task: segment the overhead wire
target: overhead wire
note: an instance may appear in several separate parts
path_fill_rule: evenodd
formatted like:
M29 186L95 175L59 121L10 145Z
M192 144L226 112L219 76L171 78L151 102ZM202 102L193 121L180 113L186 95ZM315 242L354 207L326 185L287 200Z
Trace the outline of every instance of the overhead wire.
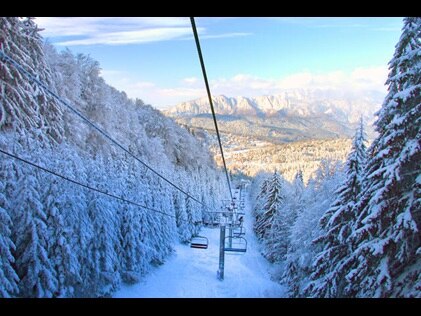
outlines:
M208 98L210 105L214 123L218 141L222 159L225 172L229 190L231 200L233 200L233 195L232 193L230 180L227 168L223 150L221 139L218 127L217 121L210 90L207 75L203 57L201 49L200 44L199 38L195 22L194 17L190 17L190 19L194 35L197 50L205 83Z
M47 86L28 71L21 65L12 58L6 54L0 49L0 56L19 70L29 79L36 83L57 100L65 106L71 111L79 117L86 123L91 126L97 131L119 148L128 154L133 158L160 178L190 198L194 201L205 207L211 209L206 205L197 199L187 192L182 189L171 181L166 178L140 159L129 150L118 142L113 138L105 131L91 121L67 102L60 97Z

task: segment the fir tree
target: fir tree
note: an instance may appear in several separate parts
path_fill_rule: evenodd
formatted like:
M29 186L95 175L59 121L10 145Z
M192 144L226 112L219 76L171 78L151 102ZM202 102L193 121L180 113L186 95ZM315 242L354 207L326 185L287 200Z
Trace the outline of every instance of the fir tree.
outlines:
M349 267L347 277L348 286L345 290L348 296L369 297L388 297L395 293L400 293L399 288L404 286L412 289L416 296L421 296L419 279L412 277L414 273L420 275L421 270L419 265L407 279L396 282L407 269L419 262L421 241L421 184L420 179L421 143L420 120L421 106L421 17L404 18L403 31L396 48L394 56L389 64L390 71L387 83L390 89L376 120L376 129L379 134L369 149L369 157L363 191L357 207L359 215L351 240L354 250L348 263Z
M269 188L269 182L270 182L269 178L263 180L262 184L261 184L259 192L256 198L256 202L255 206L253 210L254 216L255 218L253 227L256 234L259 236L261 233L257 228L257 226L260 222L264 211L263 208L267 200L267 196Z
M60 182L53 180L47 176L45 181L51 181L44 195L43 204L45 208L49 233L49 245L48 254L57 275L58 287L54 296L61 297L73 297L76 283L81 281L80 272L80 264L77 257L77 252L73 250L72 237L75 234L70 224L73 224L74 214L70 213L68 209L65 208L66 204L66 197Z
M122 280L128 283L133 283L138 282L142 274L146 272L146 267L148 263L146 259L146 249L142 239L142 217L143 209L129 204L122 206L121 233L121 248L120 261ZM136 194L137 194L137 201L144 201L144 188L140 186L136 186L137 183L133 165L128 165L125 174L125 190L122 195L128 199Z
M20 292L20 296L27 297L52 297L58 287L55 271L53 265L48 256L48 241L49 235L46 223L46 216L39 193L40 187L37 178L28 172L19 180L18 187L19 188L15 198L16 213L20 215L20 219L16 224L16 229L15 234L16 238L16 252L15 256L16 260L17 272L20 279L19 286Z
M131 205L128 205L124 208L122 222L122 256L121 260L122 276L123 281L130 283L135 283L139 281L140 277L144 271L143 262L144 258L143 257L145 250L140 238L140 218L138 214L140 210Z
M297 218L291 228L290 243L285 263L286 268L282 278L282 282L287 283L290 297L306 297L304 290L310 281L310 276L312 272L312 263L317 253L321 251L321 246L313 243L311 241L324 233L323 229L319 223L321 218L332 203L335 197L334 193L340 183L344 182L341 163L325 159L321 161L320 165L316 172L315 178L310 178L302 197L303 200L302 207L298 212Z
M187 243L191 238L191 232L189 232L188 227L186 208L186 203L185 205L186 200L184 196L184 195L177 191L177 192L172 193L174 194L174 205L178 235L181 242Z
M296 221L298 214L303 208L303 196L305 188L304 183L302 170L300 169L299 169L294 178L294 180L292 184L292 199L290 199L290 207L291 215L290 213L291 219L291 225Z
M12 222L7 210L5 209L6 205L6 198L4 194L5 185L1 179L0 184L0 251L1 255L0 260L0 297L5 298L14 296L18 294L18 288L17 284L19 279L13 267L15 260L12 253L15 249L15 245L11 239L11 230Z
M119 262L118 253L121 253L121 248L119 232L120 225L117 213L118 205L116 201L95 193L88 192L88 213L92 223L94 236L90 250L94 265L92 277L95 296L108 296L115 290L118 285L120 277L119 270ZM110 186L110 181L106 181L107 177L107 170L101 172L98 166L106 166L103 159L101 158L92 162L90 172L89 177L98 183L98 187L102 190L107 190L107 186Z
M312 281L305 291L307 296L322 297L342 297L345 284L345 268L343 260L348 258L352 251L351 246L348 240L357 217L354 207L358 200L358 196L361 192L363 171L366 163L366 140L362 118L359 127L356 132L353 141L352 149L348 157L345 170L346 178L344 182L335 193L336 199L320 220L320 224L325 234L315 239L313 242L321 246L323 250L316 255L313 265L314 272L311 274Z
M268 191L265 205L264 206L262 215L256 223L255 231L258 238L263 239L267 238L275 219L283 204L285 198L282 187L282 179L279 173L275 171L272 177L269 181L268 186Z
M29 128L36 138L46 141L45 137L60 143L63 134L62 111L56 100L35 83L30 80L6 60L0 59L0 78L2 82L0 94L1 108L0 128L4 130L16 130L23 134L25 129ZM1 38L0 47L6 54L17 62L51 89L55 90L52 79L51 71L46 62L43 50L43 41L38 28L32 18L19 19L14 17L0 17Z

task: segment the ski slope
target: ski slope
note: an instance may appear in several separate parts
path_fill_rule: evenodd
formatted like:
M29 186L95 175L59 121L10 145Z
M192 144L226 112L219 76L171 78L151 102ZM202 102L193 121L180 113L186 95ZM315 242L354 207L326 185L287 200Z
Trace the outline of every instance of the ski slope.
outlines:
M219 228L203 228L201 234L209 239L209 249L194 249L187 245L180 244L175 246L175 251L161 267L154 268L142 281L134 285L122 285L121 289L114 294L114 298L251 298L274 297L285 297L285 287L270 280L269 272L270 264L259 254L259 246L252 230L252 221L249 204L246 199L246 204L244 224L246 231L245 237L248 242L247 252L243 254L225 254L225 276L223 281L218 280L216 276L219 260Z

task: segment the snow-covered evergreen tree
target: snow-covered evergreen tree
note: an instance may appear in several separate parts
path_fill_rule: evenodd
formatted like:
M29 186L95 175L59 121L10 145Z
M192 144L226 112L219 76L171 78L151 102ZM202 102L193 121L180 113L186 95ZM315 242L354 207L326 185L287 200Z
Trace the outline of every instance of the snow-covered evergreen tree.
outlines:
M131 205L127 205L123 210L123 216L121 225L122 235L122 256L121 260L122 276L123 281L130 283L135 283L139 281L141 276L144 271L143 257L145 250L142 242L140 238L140 218L139 214L142 210Z
M44 195L43 203L46 215L49 234L48 246L48 254L57 275L58 287L54 296L59 297L72 297L74 294L74 288L77 282L81 282L80 271L80 264L77 257L77 253L73 248L72 238L74 235L72 224L74 218L74 214L69 213L69 210L65 208L67 198L59 180L51 179L51 175L47 175L45 181L50 183L46 188Z
M57 289L58 284L55 271L52 263L48 255L48 244L49 234L46 223L46 215L40 197L40 185L36 176L28 170L19 181L15 199L16 214L20 214L19 220L14 227L14 236L16 236L16 251L15 255L17 271L20 281L18 285L20 290L19 295L23 297L52 297Z
M323 297L342 297L344 288L346 284L345 279L346 266L344 262L348 257L352 251L351 245L348 239L352 232L352 228L358 216L354 205L358 202L358 196L361 192L363 171L366 164L366 140L362 118L359 127L356 132L353 141L352 149L348 157L345 169L346 178L344 182L335 193L336 199L320 220L320 225L326 233L312 241L322 247L321 252L316 255L313 265L314 270L311 276L312 280L305 291L306 296Z
M93 192L89 192L88 197L88 213L93 226L94 236L91 247L91 253L95 267L93 272L94 288L95 295L100 296L108 296L115 290L118 285L120 277L119 270L119 262L118 253L121 253L119 233L120 224L117 214L118 202ZM98 166L104 166L102 159L98 159L98 161L94 161L90 169L91 173L88 177L100 184L97 186L102 190L106 190L107 184L106 180L107 176L106 172L99 170Z
M5 188L3 177L0 181L0 251L1 255L0 260L0 297L5 298L12 297L18 294L18 288L17 284L19 280L13 266L15 260L12 253L15 249L15 245L11 239L11 230L12 222L7 210L5 209L6 205L6 198L4 194Z
M303 196L305 189L302 170L301 172L301 168L296 174L293 181L292 185L292 189L291 196L289 199L289 203L291 220L291 225L295 222L299 212L303 209Z
M266 239L271 230L273 224L275 219L278 214L284 203L285 196L284 195L282 182L284 182L280 174L275 171L273 175L270 179L267 185L267 191L266 200L263 209L262 215L256 223L255 230L257 235L259 239ZM262 189L264 185L263 183Z
M269 232L267 237L264 241L263 244L265 248L264 256L271 262L279 262L285 259L289 246L290 242L290 231L292 222L292 218L290 208L284 206L279 209L272 226Z
M264 206L267 202L267 198L269 187L270 178L265 178L262 182L260 186L260 189L258 195L257 194L255 205L253 209L254 220L254 224L253 226L255 233L259 236L261 235L261 231L258 229L258 225L260 225L261 221L261 217L263 216L264 210Z
M166 215L159 213L154 213L155 220L158 225L159 229L159 234L155 235L157 244L156 245L161 257L160 262L164 262L164 258L173 251L173 243L177 238L177 233L176 222L173 216L175 215L174 210L173 200L171 198L170 192L167 188L167 184L160 180L155 178L155 188L154 193L152 196L152 204L154 209L160 210L164 213L169 215ZM186 211L189 219L189 210L187 210L188 205L186 200Z
M301 197L303 193L305 187L304 184L303 173L301 169L299 169L294 178L293 184L294 194L294 198L299 200Z
M176 224L179 237L181 242L186 242L190 241L191 237L197 233L197 222L201 222L202 217L197 214L199 205L194 205L197 204L188 197L179 191L173 190L173 197L172 202L174 209L176 220ZM180 177L178 182L182 188L186 187L184 183L186 179L183 172ZM194 196L196 195L196 192L189 192Z
M178 230L178 234L181 242L188 242L191 238L191 234L188 229L188 225L185 201L184 195L183 195L179 192L174 192L174 204L176 219L176 223Z
M122 204L120 209L122 213L120 225L121 227L121 253L119 254L122 280L128 283L137 283L144 272L148 263L145 257L146 251L145 245L142 241L142 225L141 220L144 209L130 204ZM138 184L135 174L135 169L133 165L127 165L127 167L123 175L125 182L124 191L122 195L125 199L130 199L136 196L136 201L143 204L144 196L144 189L136 184Z
M421 212L421 170L420 166L421 156L421 115L421 17L405 18L402 34L396 47L395 53L389 64L390 72L387 82L389 89L376 123L376 129L379 134L370 147L364 186L357 208L360 215L350 239L353 246L353 253L348 263L346 295L362 297L388 297L395 294L406 297L406 292L400 290L404 287L411 290L412 296L421 296L419 278L413 276L421 274L421 267L412 266L418 262L421 255ZM408 269L413 269L406 279L399 279Z
M89 248L92 243L94 236L93 226L88 214L87 199L87 195L88 191L76 185L67 185L63 188L63 183L58 182L55 191L60 194L56 197L59 208L65 215L63 219L66 232L71 232L70 239L66 241L73 253L76 257L76 261L68 261L69 264L78 264L79 268L76 274L76 267L71 269L69 274L68 279L73 285L74 291L73 296L78 297L88 297L94 294L90 286L92 282L91 275L94 265L89 254ZM61 143L60 150L60 155L52 154L50 161L54 162L55 170L61 170L66 177L77 179L86 184L87 177L86 170L89 166L83 158L77 155L72 147ZM68 160L67 157L72 157L72 160ZM56 147L52 152L58 151ZM52 181L52 179L47 179L44 181ZM63 252L67 249L63 247ZM57 191L60 187L61 191Z
M18 70L4 59L0 59L0 78L2 82L0 94L0 111L1 115L0 122L0 129L16 130L20 133L25 133L24 129L30 128L34 135L41 140L46 137L60 143L63 133L62 112L58 102L39 86L28 79ZM1 50L16 61L50 88L55 89L51 75L51 71L46 62L43 51L43 41L38 28L32 18L21 19L14 17L0 17L1 38L0 45Z
M290 297L301 297L305 296L303 291L310 281L310 276L315 255L321 251L320 246L312 243L315 238L323 234L323 230L319 223L320 220L335 198L334 192L343 180L342 167L340 163L328 160L322 160L319 167L316 172L316 177L310 180L303 194L303 198L302 209L298 210L297 219L291 228L290 243L286 257L285 268L281 281L288 284Z

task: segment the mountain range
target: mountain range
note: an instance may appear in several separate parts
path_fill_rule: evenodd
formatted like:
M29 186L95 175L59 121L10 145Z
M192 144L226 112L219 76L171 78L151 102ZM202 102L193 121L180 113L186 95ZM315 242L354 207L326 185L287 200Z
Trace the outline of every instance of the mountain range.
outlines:
M296 89L283 92L277 95L253 97L228 97L223 95L213 96L213 103L221 132L245 136L251 136L258 139L279 143L310 139L349 137L353 135L358 120L362 116L366 122L369 139L373 134L372 126L375 112L379 109L384 97L382 93L375 91L369 91L362 93L354 93L335 90L324 90ZM209 130L214 130L209 103L207 97L194 100L183 102L163 112L167 115L173 117L179 124L194 128Z

